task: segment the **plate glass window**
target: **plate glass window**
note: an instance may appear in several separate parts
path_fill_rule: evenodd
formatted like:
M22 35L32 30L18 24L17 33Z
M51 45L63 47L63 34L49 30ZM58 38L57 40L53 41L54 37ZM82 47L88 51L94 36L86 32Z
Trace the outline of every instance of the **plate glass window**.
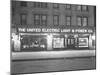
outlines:
M64 38L53 38L53 48L64 48Z
M88 47L88 38L79 38L79 47Z
M46 36L42 35L41 36L39 35L30 35L26 36L28 35L24 35L20 37L22 38L21 41L21 50L24 51L39 51L43 50L41 51L46 50L46 44L47 46L46 40Z

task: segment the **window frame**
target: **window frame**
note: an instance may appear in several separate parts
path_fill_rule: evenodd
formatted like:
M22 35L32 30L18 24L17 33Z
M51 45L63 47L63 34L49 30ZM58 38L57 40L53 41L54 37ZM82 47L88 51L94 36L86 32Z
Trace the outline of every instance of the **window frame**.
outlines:
M88 6L86 5L82 5L82 11L88 11ZM84 6L86 6L86 10L83 9Z
M40 14L34 14L34 25L40 25L41 24L40 21L41 21ZM36 16L40 17L39 18L37 21Z
M33 2L33 7L36 8L48 8L48 3L44 2Z
M58 26L59 24L59 15L53 15L53 24L54 26ZM55 22L54 17L58 17L56 20L57 24L55 24Z
M77 17L76 21L77 19L76 23L77 22L77 26L82 26L82 21L82 16L77 16ZM80 20L81 24L80 22L81 25L78 25L79 23L78 18L80 18Z
M71 5L72 4L66 4L65 7L66 10L70 10L71 9ZM69 5L70 6L69 9L67 5Z
M55 9L59 9L59 4L57 3L53 3L53 8Z
M82 11L82 5L76 5L76 10L78 11ZM80 6L80 9L78 9L78 6Z
M86 27L85 26L88 26L88 17L87 16L83 16L82 18L82 26ZM84 23L83 19L86 18L86 22L85 20L86 24L87 25L84 26L83 23L84 25L83 21Z
M20 4L21 7L27 7L28 6L26 1L21 1Z
M70 16L65 16L65 20L66 24L67 26L71 26L71 23L72 17ZM67 24L69 21L70 23L70 25ZM71 20L66 19L69 17L70 19Z
M44 25L42 26L47 25L47 14L34 14L34 25ZM35 16L38 15L39 19L37 20L36 20ZM43 18L44 15L46 18L45 20L41 19ZM38 21L38 24L35 22ZM45 22L45 24L42 23Z
M41 2L41 8L48 8L48 3L45 3Z
M83 26L84 27L88 26L88 18L87 16L77 16L77 20L76 23L77 21L77 26ZM81 19L81 25L78 25L78 17L82 18ZM87 19L86 22L87 25L84 26L83 23L84 25L83 20L85 17Z
M42 51L46 51L47 49L47 43L46 36L44 35L39 35L32 34L28 35L21 35L22 39L23 38L20 42L21 42L21 47L20 52L24 52L29 51L29 52ZM24 48L23 46L26 45L30 45L29 48ZM41 48L41 45L45 45L44 49L42 46ZM37 45L39 46L36 46L35 41L37 41ZM23 40L26 38L28 40ZM44 40L46 41L43 41ZM30 43L30 41L31 41L31 42ZM26 43L25 44L25 42L26 42ZM32 45L32 43L33 43L33 44ZM29 50L28 51L28 49L29 49Z
M47 25L47 18L47 14L43 14L39 16L41 17L41 22L40 21L41 25ZM45 20L42 19L43 17L44 15L46 18ZM45 24L42 23L45 22Z
M21 25L26 25L27 23L27 13L21 13L20 16L20 21ZM24 14L25 18L23 21L22 17Z

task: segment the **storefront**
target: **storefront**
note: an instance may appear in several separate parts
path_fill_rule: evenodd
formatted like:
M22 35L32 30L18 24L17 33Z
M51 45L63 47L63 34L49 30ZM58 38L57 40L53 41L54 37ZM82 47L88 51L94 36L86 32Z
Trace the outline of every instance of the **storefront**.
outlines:
M79 49L89 49L89 40L90 34L80 34L78 38L78 43Z
M46 47L47 43L46 40L47 42L46 37L45 35L37 35L33 34L35 35L31 34L29 35L25 34L27 35L23 34L22 36L21 34L21 50L24 51L39 51L37 50L42 51L48 48L47 47L47 45Z
M65 44L64 39L65 41L64 35L53 35L53 40L51 41L53 41L52 45L54 50L64 49L65 48Z
M16 43L20 42L21 43L17 46L14 46L14 49L19 49L17 50L13 50L16 51L53 51L57 50L55 51L66 50L75 50L79 49L80 50L87 49L91 49L93 45L94 46L93 42L96 41L92 39L92 36L94 32L92 29L58 29L54 28L56 29L52 28L50 29L48 28L18 28L18 34L19 32L18 37L19 37L18 42L15 41Z
M67 44L66 44L68 49L75 49L75 39L74 35L69 35L67 39L66 37L66 40Z

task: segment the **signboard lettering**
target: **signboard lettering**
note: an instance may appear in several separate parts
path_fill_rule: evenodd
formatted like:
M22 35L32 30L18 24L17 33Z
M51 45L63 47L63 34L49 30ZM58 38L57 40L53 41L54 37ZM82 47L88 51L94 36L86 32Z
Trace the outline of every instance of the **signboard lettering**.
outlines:
M69 33L69 32L74 33L92 33L94 31L91 29L79 29L77 28L78 29L71 28L73 29L67 28L69 29L65 28L67 29L54 28L18 28L18 31L21 32L56 32Z

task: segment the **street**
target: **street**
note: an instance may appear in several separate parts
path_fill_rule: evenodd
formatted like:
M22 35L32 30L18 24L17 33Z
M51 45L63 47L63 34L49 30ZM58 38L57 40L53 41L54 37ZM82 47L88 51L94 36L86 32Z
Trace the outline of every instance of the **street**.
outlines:
M71 58L57 59L52 59L48 60L50 59L46 60L29 60L25 61L27 60L23 61L12 61L11 70L12 73L29 73L44 72L59 71L65 71L76 70L80 70L95 69L96 68L96 64L95 57L82 57L78 58Z
M66 58L73 57L84 57L91 56L95 56L95 50L68 50L62 51L64 50L60 51L45 51L31 52L12 52L12 60L22 60L35 59L42 59L55 58L65 58L68 57Z

